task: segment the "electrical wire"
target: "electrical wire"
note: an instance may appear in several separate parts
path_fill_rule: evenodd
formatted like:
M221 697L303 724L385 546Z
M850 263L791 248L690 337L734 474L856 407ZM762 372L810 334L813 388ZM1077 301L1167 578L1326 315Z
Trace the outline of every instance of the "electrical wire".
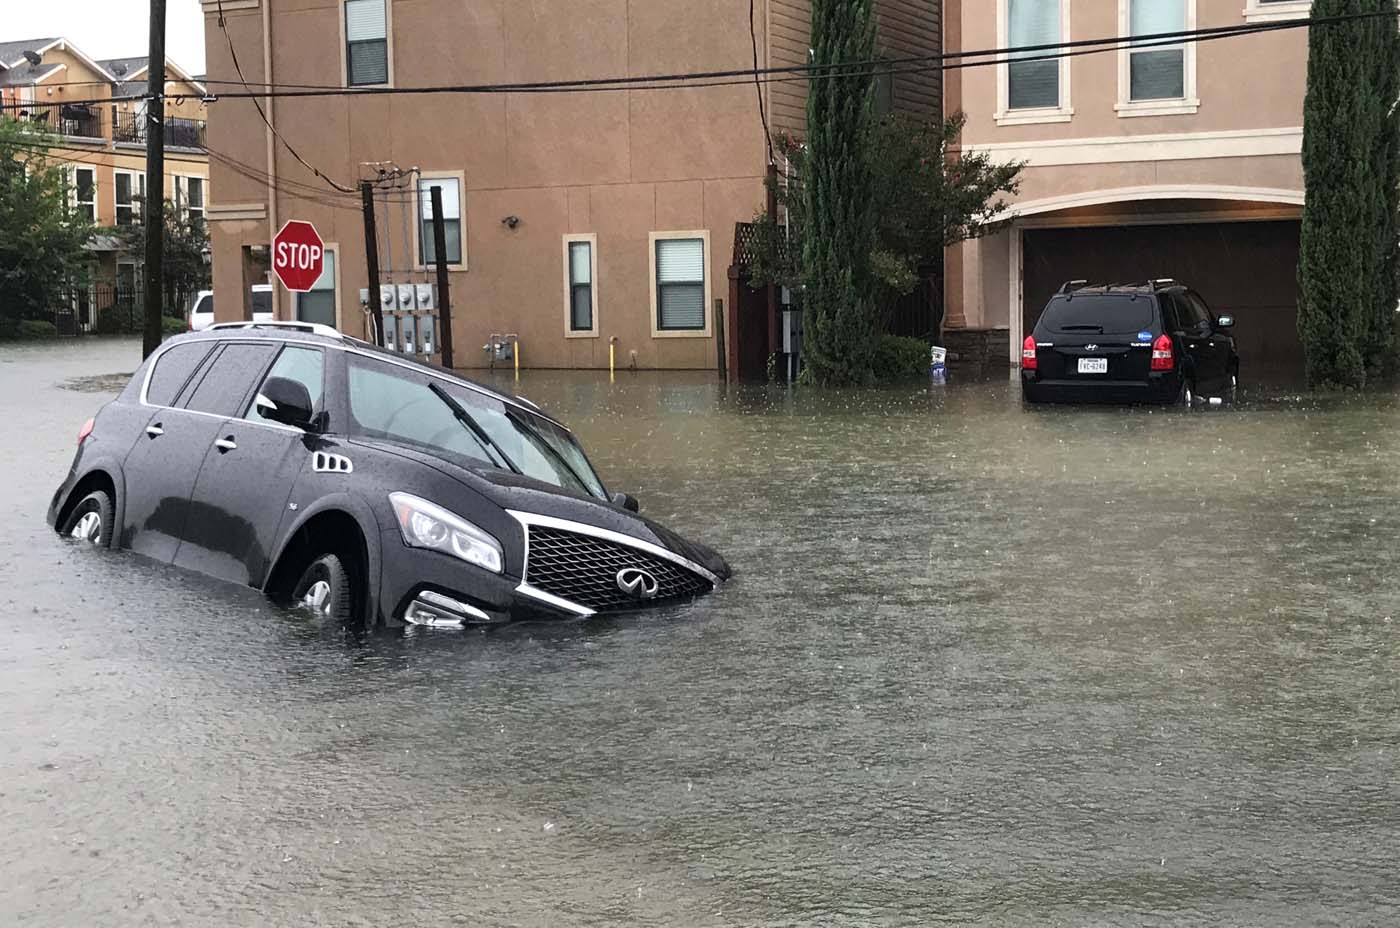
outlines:
M755 0L749 0L749 28L751 39L754 82L758 105L758 110L763 131L767 157L767 162L770 167L775 165L774 148L766 110L766 106L763 86L759 79L759 60L755 18ZM765 39L771 39L765 30Z
M831 65L801 65L655 75L504 84L352 88L331 85L239 83L245 92L212 93L202 99L209 103L233 99L271 99L328 96L337 97L401 95L589 92L625 90L685 89L732 85L738 83L840 78L876 74L918 73L936 69L949 70L1003 64L1013 60L1052 60L1075 57L1085 48L1095 53L1172 44L1188 44L1202 41L1392 17L1400 12L1376 11L1319 18L1243 24L1133 36L1117 36L1033 45L1011 46L901 58L848 62ZM63 101L70 105L111 103L109 99ZM233 83L212 80L207 83Z
M232 62L240 80L249 92L252 101L259 115L268 128L294 158L315 175L337 190L353 193L353 188L347 187L329 177L307 161L275 128L263 109L256 94L252 94L240 65L231 35L227 28L222 4L223 0L217 0L217 23L227 42Z

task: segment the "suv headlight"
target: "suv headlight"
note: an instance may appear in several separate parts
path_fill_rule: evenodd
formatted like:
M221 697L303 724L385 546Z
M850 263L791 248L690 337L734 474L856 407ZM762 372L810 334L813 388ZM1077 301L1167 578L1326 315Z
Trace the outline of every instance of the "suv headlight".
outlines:
M454 556L491 572L501 573L503 566L502 546L493 536L462 518L428 501L407 493L397 492L389 495L405 543L411 546L435 550Z

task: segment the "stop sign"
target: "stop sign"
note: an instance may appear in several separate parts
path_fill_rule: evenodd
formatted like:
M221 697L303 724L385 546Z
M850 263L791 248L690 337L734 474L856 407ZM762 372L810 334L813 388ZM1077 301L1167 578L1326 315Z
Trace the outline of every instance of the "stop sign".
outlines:
M286 288L291 292L309 292L324 271L324 242L313 226L308 222L293 219L284 224L273 240L273 270Z

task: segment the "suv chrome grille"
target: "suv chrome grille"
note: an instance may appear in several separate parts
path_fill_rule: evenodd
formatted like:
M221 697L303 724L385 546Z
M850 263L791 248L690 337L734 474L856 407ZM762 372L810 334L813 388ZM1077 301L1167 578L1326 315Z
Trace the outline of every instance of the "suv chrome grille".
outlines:
M534 525L529 527L529 544L526 582L542 591L599 612L616 611L695 597L711 590L713 585L708 579L679 564L640 549L582 533ZM644 600L626 592L618 584L618 574L629 569L640 569L650 574L658 584L655 596Z

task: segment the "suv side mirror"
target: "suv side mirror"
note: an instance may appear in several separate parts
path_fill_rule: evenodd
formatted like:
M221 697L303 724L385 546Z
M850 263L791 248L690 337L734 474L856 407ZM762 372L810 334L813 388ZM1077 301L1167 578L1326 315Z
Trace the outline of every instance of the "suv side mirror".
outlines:
M637 499L628 494L619 492L612 495L612 502L616 505L630 512L638 513L640 509L640 505Z
M1221 315L1216 319L1215 327L1221 330L1233 328L1235 322L1233 315Z
M310 430L315 414L307 387L299 381L280 377L270 377L264 383L254 402L259 413L268 420L303 430Z

